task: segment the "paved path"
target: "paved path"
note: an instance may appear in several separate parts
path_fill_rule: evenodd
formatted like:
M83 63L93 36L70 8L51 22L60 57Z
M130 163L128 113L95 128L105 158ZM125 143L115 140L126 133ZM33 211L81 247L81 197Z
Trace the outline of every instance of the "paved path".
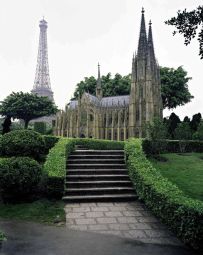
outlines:
M125 238L121 238L117 236L111 236L100 234L68 229L64 227L51 227L40 224L11 221L0 221L0 227L5 233L9 241L4 242L0 251L0 255L92 255L90 254L99 255L172 255L190 255L194 253L181 246L168 245L150 244L143 243L140 241L136 241L132 239Z
M96 232L98 233L116 235L121 237L125 237L141 241L145 243L165 244L176 245L182 245L180 241L162 224L148 211L142 203L138 202L130 202L126 203L97 203L67 204L65 208L66 214L66 225L68 229L80 230L81 231Z

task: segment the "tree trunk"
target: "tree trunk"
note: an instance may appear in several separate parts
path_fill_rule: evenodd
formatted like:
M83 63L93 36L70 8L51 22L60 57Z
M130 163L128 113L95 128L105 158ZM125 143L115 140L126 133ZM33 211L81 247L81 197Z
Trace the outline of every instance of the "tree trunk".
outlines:
M24 128L27 129L28 127L29 120L25 120L24 123Z

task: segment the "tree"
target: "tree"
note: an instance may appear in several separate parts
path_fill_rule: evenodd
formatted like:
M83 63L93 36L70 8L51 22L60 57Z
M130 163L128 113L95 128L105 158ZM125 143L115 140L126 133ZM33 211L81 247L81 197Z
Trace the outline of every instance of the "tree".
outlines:
M203 122L200 122L198 126L197 130L193 135L193 139L198 140L203 140Z
M176 27L176 29L173 33L173 35L177 34L177 32L183 35L185 39L184 43L186 45L190 44L191 40L195 38L196 34L197 36L197 40L199 41L199 54L201 59L203 59L203 10L203 6L198 6L197 8L191 11L187 11L186 9L182 11L179 10L177 13L177 17L173 17L169 20L164 22L168 25L171 25ZM197 34L198 29L199 30L198 35Z
M183 105L189 102L190 102L193 97L190 93L188 87L188 81L192 78L188 77L187 78L187 73L181 66L176 69L173 68L163 67L160 69L161 81L161 85L163 105L164 108L173 109L177 107L178 106Z
M186 151L186 147L187 143L185 140L188 140L192 139L192 132L190 126L188 122L182 122L181 124L180 122L175 130L174 135L177 140L179 140L179 147L181 152L184 153Z
M190 123L190 126L191 128L194 132L197 131L199 125L201 121L202 115L201 117L201 113L197 113L199 114L194 114Z
M124 76L123 77L119 74L116 74L114 78L113 79L110 72L106 76L102 76L101 79L102 86L103 90L103 96L105 97L110 96L125 95L129 94L130 90L130 83L131 85L130 75ZM84 81L79 82L76 86L76 89L74 93L74 98L77 99L85 92L87 92L93 95L96 95L96 85L97 81L95 77L91 76L92 77L86 77L85 76Z
M186 122L190 124L190 118L187 116L185 116L183 120L183 122Z
M179 140L190 140L192 137L192 133L189 123L185 122L182 122L181 124L180 122L175 130L175 138Z
M177 127L179 123L181 123L180 119L175 113L171 113L170 118L169 116L168 129L168 133L170 134L171 138L174 138L174 132Z
M152 147L151 149L153 154L159 154L165 150L165 147L166 143L163 143L162 140L167 138L167 131L166 122L158 118L156 118L152 121L154 122L148 123L148 124L146 128L147 130L148 137L151 141L151 145Z
M48 97L40 97L35 94L19 92L15 93L14 91L1 102L0 109L0 114L4 116L11 117L14 119L20 119L24 120L25 126L23 127L27 128L28 126L29 121L36 118L44 116L48 116L56 113L57 112L57 108L51 100L50 101Z
M3 134L10 132L11 121L11 117L10 116L6 116L6 117L2 125L3 128L2 133Z
M163 107L170 109L176 108L178 106L183 105L189 102L194 97L190 93L188 89L188 81L192 78L187 77L187 73L182 67L178 67L177 69L165 67L161 67L160 70L161 77L162 93ZM101 76L101 80L103 91L103 96L107 97L108 96L113 96L126 95L130 94L131 81L130 74L125 76L121 76L120 74L116 74L112 79L111 73L109 73L105 76ZM88 92L91 94L96 95L96 78L92 76L90 77L85 77L84 80L80 82L76 85L76 89L74 93L74 99L78 99L84 92Z

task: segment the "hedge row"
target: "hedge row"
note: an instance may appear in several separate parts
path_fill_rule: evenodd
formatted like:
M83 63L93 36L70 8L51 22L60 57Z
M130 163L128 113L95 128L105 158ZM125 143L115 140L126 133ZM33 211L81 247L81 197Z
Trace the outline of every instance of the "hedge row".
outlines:
M75 138L74 140L75 144L82 145L83 145L89 149L100 150L120 150L124 149L124 142L120 141L119 142L117 141L106 140L98 139L80 138Z
M44 171L48 174L47 189L48 195L53 197L60 197L63 195L64 189L64 181L66 173L66 160L69 154L74 150L74 146L75 144L73 139L60 138L59 140L51 150L50 150L45 163L44 166Z
M189 140L163 140L151 141L153 140L144 139L142 143L143 149L146 154L147 155L151 155L156 154L156 151L154 151L155 146L153 146L153 144L154 142L158 142L158 144L161 149L161 153L179 153L183 152L181 149L184 148L184 152L198 152L203 152L203 141Z
M142 149L142 141L138 139L131 139L125 143L125 150L126 160L129 172L129 174L138 195L153 212L157 216L165 223L181 238L183 242L190 245L194 248L203 248L203 203L200 201L188 198L184 196L183 192L161 175L159 171L155 169L147 159Z

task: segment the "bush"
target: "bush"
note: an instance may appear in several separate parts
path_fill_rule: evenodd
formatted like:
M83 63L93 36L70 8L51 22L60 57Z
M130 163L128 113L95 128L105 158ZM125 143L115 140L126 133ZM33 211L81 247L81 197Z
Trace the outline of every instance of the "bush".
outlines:
M47 187L48 196L59 197L63 195L64 189L64 182L66 174L66 161L69 154L74 150L74 146L75 144L74 139L60 138L59 140L51 150L50 150L45 163L44 166L44 171L48 174L48 178Z
M42 136L44 137L45 143L45 153L47 154L52 147L54 147L54 145L58 142L59 138L59 137L47 135Z
M32 195L36 188L40 180L42 172L41 167L38 162L28 157L13 157L1 159L0 164L0 189L2 197L4 201L8 199L18 199L23 200L27 198Z
M203 203L197 200L185 197L183 192L161 175L161 173L154 168L146 158L144 153L143 153L141 140L137 139L133 139L125 143L125 151L129 173L131 179L138 195L153 212L157 216L165 223L181 238L183 242L190 245L194 248L203 248L202 244L203 240Z
M74 139L75 144L82 145L83 145L89 149L100 150L123 150L124 148L124 142L120 141L119 142L115 141L107 140L96 139L84 138L78 138Z
M203 141L191 140L159 140L159 142L161 145L162 149L161 153L182 153L181 148L181 144L183 144L184 148L184 152L203 152ZM147 139L143 139L142 145L143 149L143 150L147 156L153 155L156 154L156 151L154 150L153 141Z
M2 137L1 141L2 151L2 155L9 156L28 156L32 157L36 159L39 159L41 154L44 154L45 150L45 143L44 139L39 133L29 130L17 130L4 134Z
M46 132L46 123L44 122L34 122L34 131L35 131L41 134L45 134Z

